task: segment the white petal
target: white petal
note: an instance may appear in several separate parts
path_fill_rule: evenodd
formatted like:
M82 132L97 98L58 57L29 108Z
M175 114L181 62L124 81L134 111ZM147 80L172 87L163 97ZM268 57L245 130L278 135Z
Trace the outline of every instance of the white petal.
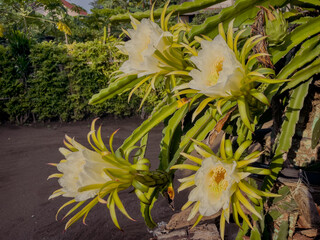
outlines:
M66 157L66 161L62 162L57 165L58 170L64 174L58 181L62 187L62 191L64 192L63 196L70 197L74 197L76 201L82 201L94 197L97 193L99 189L90 190L82 192L78 192L78 189L82 187L94 184L103 184L111 180L104 172L103 169L110 167L114 167L110 165L110 164L103 160L102 156L98 153L90 150L81 145L83 148L76 152L70 152ZM73 146L79 147L76 142L72 142Z
M125 43L123 47L121 47L121 51L128 53L129 59L120 67L120 71L126 74L138 74L138 78L139 77L158 72L162 69L158 68L159 62L153 55L156 49L161 52L168 47L163 38L172 36L169 32L165 32L155 23L147 19L142 19L141 23L137 25L136 30L130 29L128 31L130 35L131 39Z
M64 155L66 157L69 153L70 155L71 151L63 147L60 147L59 149L60 153Z
M201 44L202 49L199 51L198 56L191 57L191 61L196 65L198 69L194 69L188 74L193 78L189 83L189 87L193 89L200 90L201 93L211 97L226 97L231 95L240 91L241 85L241 81L245 75L241 65L236 58L234 53L228 46L224 39L219 35L212 41L202 41Z

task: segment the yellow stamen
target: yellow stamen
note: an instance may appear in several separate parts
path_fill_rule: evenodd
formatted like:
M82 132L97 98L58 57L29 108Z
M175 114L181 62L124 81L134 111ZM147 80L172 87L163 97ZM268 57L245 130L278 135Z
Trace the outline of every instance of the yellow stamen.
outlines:
M208 85L211 86L215 85L217 83L219 76L219 75L223 68L223 63L224 59L225 58L221 57L213 64L213 67L212 67L208 82Z
M211 170L209 174L209 185L213 190L214 192L219 193L220 193L227 189L228 185L228 181L225 179L226 175L226 170L224 167L220 166L218 166Z

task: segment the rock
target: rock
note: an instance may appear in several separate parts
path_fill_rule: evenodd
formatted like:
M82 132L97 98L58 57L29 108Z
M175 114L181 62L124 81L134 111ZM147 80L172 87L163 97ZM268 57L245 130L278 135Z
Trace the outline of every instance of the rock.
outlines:
M310 192L309 191L308 187L301 183L297 183L296 189L292 189L292 194L294 199L300 210L300 212L299 223L301 228L316 228L316 229L320 228L320 217L317 210L316 206L313 200L313 198Z
M297 222L298 228L310 228L310 225L307 221L304 216L300 215Z
M308 229L306 230L302 230L301 233L302 234L306 236L312 238L316 238L314 237L318 236L318 230L316 229Z
M215 224L204 224L197 226L192 229L191 229L188 231L190 239L195 240L217 240L221 239L220 236L220 235Z
M192 219L189 221L187 221L187 219L189 215L192 208L191 206L183 211L179 212L181 213L174 214L171 218L169 222L166 226L166 229L171 230L178 229L186 227L191 226L195 223L199 215L199 213ZM220 216L220 212L211 216L205 217L202 218L201 222L208 220L214 219L219 216Z
M303 235L299 233L295 233L293 237L293 240L311 240L314 238L310 238Z
M160 240L188 240L188 235L187 230L183 229L179 229L181 230L172 231L172 232L157 236L157 239Z
M168 229L167 231L165 227L166 225L166 223L162 221L163 222L158 223L156 228L151 231L149 231L153 233L153 236L157 237L161 235L163 235L169 233Z

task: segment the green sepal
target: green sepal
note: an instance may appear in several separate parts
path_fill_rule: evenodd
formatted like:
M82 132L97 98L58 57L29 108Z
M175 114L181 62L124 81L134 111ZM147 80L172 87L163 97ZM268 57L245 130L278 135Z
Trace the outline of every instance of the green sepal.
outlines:
M252 142L251 140L246 140L248 141L243 142L239 147L234 154L234 158L235 160L239 160L244 151L250 146Z
M78 192L82 192L95 189L99 189L104 185L102 184L93 184L89 185L82 187L78 189Z
M145 195L143 192L138 189L135 189L134 191L136 195L139 199L139 200L145 204L149 205L151 204L149 200Z
M113 198L111 198L111 200L109 208L111 218L116 227L121 230L121 228L118 222L116 215L115 206L115 202Z
M95 205L99 202L98 201L97 197L96 197L90 202L81 210L71 218L69 220L66 224L65 227L65 229L69 228L72 224L78 220L84 215L92 209L94 205Z
M271 174L271 170L270 169L262 168L258 168L250 166L246 166L248 167L244 167L243 170L245 172L249 172L254 174L263 175L269 175Z
M266 105L270 106L269 100L268 99L263 93L258 91L259 90L253 89L250 90L250 95L257 99L258 100Z
M191 139L194 143L200 147L208 153L212 155L214 155L214 153L209 146L202 142L195 139Z
M248 112L249 112L249 108L246 100L244 96L240 96L237 100L238 105L238 109L240 114L241 119L247 128L252 132L253 132L253 129L250 122Z
M115 203L118 208L125 216L131 220L135 221L134 219L130 217L123 205L118 195L118 193L116 189L113 193L113 199Z
M104 172L112 179L130 179L133 177L130 174L129 169L121 169L111 168L108 168L104 169Z
M139 191L144 192L148 192L149 189L148 186L145 185L138 181L134 179L133 178L132 185L135 189L141 190Z

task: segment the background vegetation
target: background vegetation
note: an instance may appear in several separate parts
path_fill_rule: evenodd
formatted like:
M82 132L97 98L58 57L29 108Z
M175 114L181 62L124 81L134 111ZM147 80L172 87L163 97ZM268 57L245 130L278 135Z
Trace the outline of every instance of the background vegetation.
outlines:
M83 43L76 43L68 45L51 42L46 42L31 44L22 33L17 32L15 38L20 37L20 44L24 44L23 48L19 48L21 52L16 52L15 44L10 44L6 47L0 45L0 89L1 103L0 108L2 121L7 120L23 123L27 121L35 121L58 120L62 121L79 120L83 119L89 116L102 116L108 114L119 116L129 116L137 114L137 107L140 97L134 96L130 103L127 102L128 95L126 94L116 97L109 101L95 106L88 105L88 101L94 93L108 85L109 77L118 67L123 57L117 54L117 50L115 46L118 41L112 38L104 44L96 40Z
M138 11L149 9L153 1L104 1L98 0L93 3L92 13L85 16L70 16L60 0L50 1L43 0L33 1L19 1L5 0L0 2L0 10L4 13L0 17L0 121L9 121L19 123L42 121L67 121L80 120L88 117L109 115L120 116L145 115L152 111L153 106L161 100L161 93L154 93L148 97L147 102L141 111L137 109L143 96L142 91L137 91L128 105L128 92L116 97L109 101L95 106L88 105L88 101L95 92L108 86L111 74L118 70L120 63L126 58L119 54L116 46L120 40L119 35L123 28L127 27L128 23L110 25L109 19L113 14ZM60 21L71 29L71 36L59 30L56 25ZM47 10L47 15L42 15L36 10L40 8ZM166 1L157 1L157 6L161 6ZM73 10L78 11L82 9L76 6Z

